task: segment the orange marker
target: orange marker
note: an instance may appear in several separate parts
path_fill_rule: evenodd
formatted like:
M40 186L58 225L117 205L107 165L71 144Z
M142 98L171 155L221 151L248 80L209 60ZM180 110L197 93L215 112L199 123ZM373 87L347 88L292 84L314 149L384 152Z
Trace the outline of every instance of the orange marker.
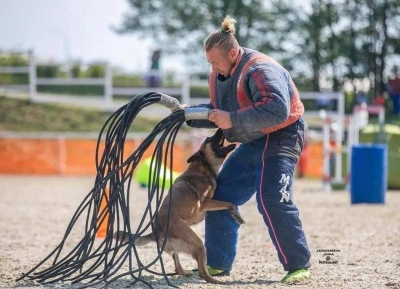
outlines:
M100 225L100 226L97 232L96 233L96 238L105 238L106 236L109 219L109 214L108 210L107 210L103 221ZM102 218L100 217L102 212L106 207L107 209L107 204L109 199L109 190L107 186L105 189L105 193L102 197L100 205L98 218L97 222L97 226L99 226L99 222L100 224Z

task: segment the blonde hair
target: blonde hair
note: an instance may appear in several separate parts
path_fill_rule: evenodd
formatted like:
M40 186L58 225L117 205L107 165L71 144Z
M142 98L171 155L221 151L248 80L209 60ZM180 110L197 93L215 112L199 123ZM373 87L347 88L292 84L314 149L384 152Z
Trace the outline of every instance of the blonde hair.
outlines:
M213 47L218 46L223 51L227 53L232 49L238 49L239 45L234 35L236 30L235 28L236 20L228 15L224 19L221 25L220 29L213 32L205 39L203 45L206 52L210 51Z

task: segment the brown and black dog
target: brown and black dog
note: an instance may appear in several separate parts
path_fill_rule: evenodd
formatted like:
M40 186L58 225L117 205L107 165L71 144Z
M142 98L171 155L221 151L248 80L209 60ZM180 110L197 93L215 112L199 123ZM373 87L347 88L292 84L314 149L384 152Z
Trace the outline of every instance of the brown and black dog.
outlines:
M158 212L157 230L159 237L158 241L161 247L167 233L167 240L165 247L165 251L173 257L177 274L182 275L189 275L192 271L185 271L180 264L179 253L189 254L197 261L199 276L206 281L212 283L221 283L209 275L206 266L206 250L203 242L190 227L203 221L207 211L229 210L236 222L240 224L245 223L232 203L214 200L212 199L216 186L216 177L226 157L231 151L235 149L235 143L224 147L224 137L222 132L219 128L216 133L211 137L206 138L199 150L188 159L189 166L183 174L177 178L163 202ZM136 246L144 245L150 242L156 242L156 237L154 233L139 237L122 231L119 231L114 234L114 239L127 241L132 237ZM166 231L169 213L170 215L170 222L167 232Z

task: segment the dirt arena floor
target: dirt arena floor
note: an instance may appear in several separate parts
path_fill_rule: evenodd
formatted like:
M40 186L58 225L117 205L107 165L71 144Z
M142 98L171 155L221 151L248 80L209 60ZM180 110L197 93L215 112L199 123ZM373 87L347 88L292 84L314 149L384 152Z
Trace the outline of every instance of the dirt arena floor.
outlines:
M400 289L400 191L389 191L386 195L386 203L382 205L363 204L351 205L349 191L322 192L320 181L295 180L294 200L300 210L300 214L312 254L312 279L308 284L289 287L296 288L375 288ZM60 242L67 226L78 206L93 186L94 178L77 178L18 176L0 176L0 288L78 288L77 286L61 283L42 285L28 281L14 282L17 278L37 264L53 250ZM286 288L278 282L284 275L276 254L253 199L240 210L247 223L240 228L239 250L235 265L230 277L220 277L227 285L207 284L197 277L170 277L171 283L182 288L251 288ZM131 194L135 208L147 202L147 191L134 185ZM146 280L156 288L169 288L163 278L146 272ZM120 279L106 288L130 288L131 279ZM326 264L326 257L321 250L335 250L330 259L338 262L335 264ZM150 244L139 248L143 254L151 255L155 247ZM167 271L173 272L172 260L165 254L164 263ZM195 266L194 261L187 257L183 257L182 264L189 269ZM132 218L140 217L144 212L136 208L132 214ZM203 237L203 224L195 226L195 231ZM148 288L141 283L133 288ZM71 236L79 241L82 236L77 235Z

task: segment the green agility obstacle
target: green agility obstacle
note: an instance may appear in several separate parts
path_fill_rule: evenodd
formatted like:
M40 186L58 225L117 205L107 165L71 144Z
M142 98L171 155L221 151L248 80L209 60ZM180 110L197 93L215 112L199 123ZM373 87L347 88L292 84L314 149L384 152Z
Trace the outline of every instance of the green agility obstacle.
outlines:
M148 187L149 185L149 177L150 173L154 174L154 168L155 170L154 164L152 167L152 159L150 158L145 158L139 165L136 170L135 177L136 182L143 187ZM163 172L165 169L167 178L163 180L163 176L160 176L160 183L165 183L165 188L169 189L171 185L175 182L175 180L179 177L180 173L175 171L171 171L163 165L162 163L160 167ZM168 178L171 174L172 173L172 179Z

